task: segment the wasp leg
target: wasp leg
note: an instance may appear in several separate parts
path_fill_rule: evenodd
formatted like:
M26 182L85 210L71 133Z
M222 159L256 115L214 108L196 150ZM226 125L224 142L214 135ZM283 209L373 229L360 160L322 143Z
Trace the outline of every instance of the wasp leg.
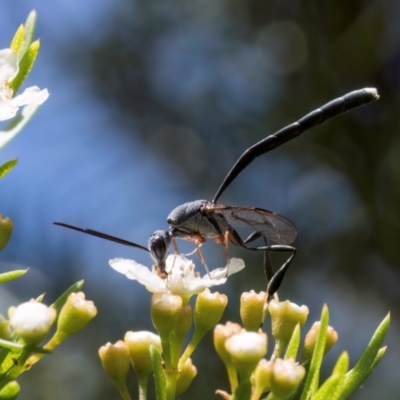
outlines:
M268 282L270 282L272 278L274 273L270 256L270 252L266 251L264 253L264 270L267 281ZM247 244L261 237L263 237L265 245L268 246L268 241L267 237L262 233L264 232L257 231L255 232L254 232L247 238L242 243Z

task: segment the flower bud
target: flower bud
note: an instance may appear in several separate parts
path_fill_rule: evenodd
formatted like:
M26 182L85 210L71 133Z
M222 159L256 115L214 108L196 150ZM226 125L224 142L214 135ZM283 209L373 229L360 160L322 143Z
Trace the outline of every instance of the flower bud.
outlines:
M305 375L305 368L301 365L297 364L293 359L277 359L273 361L273 365L271 379L271 390L274 396L279 399L284 399L292 395L300 384Z
M227 296L223 294L217 292L213 293L207 288L197 296L194 311L194 319L196 327L196 330L201 331L205 333L214 327L220 320L226 307L228 300Z
M308 307L303 305L301 307L294 303L289 302L288 300L284 302L279 302L273 299L269 304L269 311L271 315L272 325L272 333L275 339L283 344L287 344L291 337L298 322L302 327L306 321L309 312Z
M255 370L251 379L252 384L254 388L255 394L252 396L255 398L261 398L261 395L267 391L270 387L270 383L272 372L273 365L273 361L267 361L266 359L262 359L258 364Z
M189 358L185 363L182 368L181 368L179 377L177 381L176 392L176 396L179 396L187 390L191 384L193 380L197 374L197 369L192 363L191 359Z
M59 341L61 341L83 329L97 314L97 309L92 301L85 300L85 294L81 291L76 293L71 293L61 310L59 315L56 335Z
M214 329L214 334L213 338L214 342L214 346L218 354L225 364L230 363L231 359L230 355L225 347L225 343L227 339L237 334L242 331L242 327L238 324L230 322L228 322L224 325L220 325L222 324L217 325Z
M168 293L156 293L152 296L151 305L151 316L153 324L161 336L168 335L170 331L174 329L182 307L182 297Z
M13 229L13 222L9 217L3 218L1 214L0 213L0 251L6 246L11 236Z
M27 345L38 345L44 338L53 324L56 317L56 310L41 303L33 301L23 303L17 307L10 307L9 310L10 323L15 333L19 335L20 339Z
M244 326L247 331L252 331L257 332L263 322L264 316L264 309L266 302L267 296L265 292L261 292L257 294L253 289L249 292L245 292L241 295L240 304L240 315Z
M18 396L20 391L20 387L17 381L14 380L6 384L0 390L0 398L3 400L13 400L17 399Z
M103 368L109 377L115 382L125 381L130 366L129 361L129 352L127 344L123 341L119 340L114 344L108 343L99 349L99 354Z
M249 378L259 362L267 353L267 337L265 333L245 332L241 332L227 339L225 343L225 350L229 353L232 362L242 379Z
M10 338L11 332L10 325L10 321L5 319L3 316L3 315L0 314L0 339L7 340L11 339Z
M139 376L148 376L153 370L150 352L150 347L151 345L155 346L160 353L162 353L161 341L159 336L151 332L146 331L142 331L134 332L130 331L125 334L124 340L129 350L129 354L132 366L135 372Z
M307 334L304 341L303 350L301 360L304 363L310 360L312 357L319 332L320 326L320 322L318 321L313 324L313 325ZM331 349L338 339L338 335L336 331L329 325L326 332L326 339L324 353L325 354Z

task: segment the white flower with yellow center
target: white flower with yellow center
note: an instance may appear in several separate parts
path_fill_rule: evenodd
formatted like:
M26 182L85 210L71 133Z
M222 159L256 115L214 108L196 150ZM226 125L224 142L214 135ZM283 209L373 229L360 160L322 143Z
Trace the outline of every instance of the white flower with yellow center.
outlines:
M12 98L14 93L9 83L16 77L19 71L18 56L12 49L4 49L0 51L0 122L14 117L20 107L28 105L39 105L46 101L49 95L47 89L41 90L36 86L25 89L24 92Z
M195 272L195 267L191 260L186 259L183 255L176 255L172 254L167 257L165 270L168 274L166 278L160 277L157 271L151 271L146 267L132 260L119 258L113 259L109 262L112 268L123 274L129 279L136 280L147 288L150 292L157 293L170 293L181 296L186 296L200 293L205 289L214 286L220 285L225 283L228 276L240 271L245 267L243 260L236 258L230 259L229 264L223 268L216 269L200 278L199 272Z

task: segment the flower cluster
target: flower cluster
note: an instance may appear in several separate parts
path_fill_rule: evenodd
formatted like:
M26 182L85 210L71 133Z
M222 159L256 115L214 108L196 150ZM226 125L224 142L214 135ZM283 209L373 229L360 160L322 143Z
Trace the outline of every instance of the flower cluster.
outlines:
M0 378L0 399L4 393L18 395L19 387L15 379L21 374L29 369L45 355L59 345L68 337L83 329L92 318L96 315L97 311L92 301L85 300L85 295L81 292L76 292L83 287L83 282L79 282L72 286L50 307L37 300L32 300L21 304L16 307L10 307L8 311L9 320L0 315L0 338L1 342L0 357L0 368L7 368L7 373ZM23 275L27 271L15 271L0 275L0 283L17 278ZM42 347L41 344L55 323L57 318L56 330L50 339Z
M195 270L193 263L180 255L170 255L167 259L165 271L167 276L160 276L156 268L151 270L131 260L117 259L109 261L112 268L147 287L153 294L151 302L151 317L158 335L144 331L126 333L123 341L119 341L114 345L108 343L100 349L99 353L104 369L117 386L122 399L127 400L131 398L126 385L126 379L130 363L138 378L140 399L146 399L149 375L154 374L157 398L164 399L174 399L187 389L198 372L190 358L205 334L214 328L214 347L225 365L230 385L230 392L220 389L216 391L223 399L238 400L255 400L266 398L270 400L291 399L301 390L301 398L325 399L327 393L333 398L345 398L357 388L383 356L385 349L380 347L389 325L388 317L381 325L377 338L366 350L368 360L363 367L361 375L358 366L348 371L348 357L346 351L341 355L330 377L321 386L317 383L323 355L337 342L338 336L334 329L328 326L328 308L324 308L320 321L314 324L305 337L302 353L298 358L301 329L306 322L309 311L306 306L299 306L288 301L266 300L271 297L265 292L257 293L253 291L241 295L240 314L244 327L235 323L218 324L228 301L227 297L218 293L210 293L209 287L223 284L229 274L240 271L245 266L242 260L232 259L226 267L215 270L201 278ZM260 328L269 314L271 319L272 335L276 345L267 359L268 337ZM194 321L194 333L184 351L184 343ZM189 298L197 294L194 309L189 304Z
M155 375L156 387L166 386L168 398L174 398L182 393L189 387L197 372L190 358L204 336L208 332L219 322L227 304L227 296L217 293L211 293L209 288L225 283L228 276L244 268L243 260L232 258L226 267L216 269L201 277L192 262L181 255L168 255L165 269L166 277L160 275L155 267L151 270L131 260L114 259L109 262L112 268L145 286L153 295L151 301L151 317L158 335L144 331L126 333L123 341L119 341L114 345L108 343L100 349L99 353L104 369L116 385L123 399L130 399L125 382L129 361L138 377L139 385L139 396L142 400L146 396L148 379L151 373ZM186 337L194 322L194 331L188 345L184 348ZM193 295L198 295L193 308L188 302Z

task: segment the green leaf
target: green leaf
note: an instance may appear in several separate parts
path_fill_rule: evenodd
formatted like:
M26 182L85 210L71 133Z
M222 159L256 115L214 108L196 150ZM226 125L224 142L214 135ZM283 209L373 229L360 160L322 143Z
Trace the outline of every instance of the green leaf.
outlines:
M316 392L318 388L319 382L319 374L325 348L326 337L326 333L329 322L329 311L326 303L323 308L320 323L320 327L310 365L302 395L300 400L307 400L311 398Z
M334 367L333 372L334 373L339 373L346 374L348 370L349 366L349 356L347 352L348 351L344 351L339 357Z
M153 369L155 385L156 399L159 400L166 400L166 379L164 374L164 370L162 365L163 361L162 357L160 353L155 346L151 345L150 348L150 353Z
M387 346L385 346L379 350L375 359L370 369L369 373L371 373L374 368L378 365L385 354L387 349Z
M15 94L16 93L28 75L31 70L33 66L39 51L40 45L40 41L38 40L30 44L30 45L23 56L19 63L19 70L17 76L10 82L10 86L13 90Z
M3 218L3 217L0 213L0 251L5 248L11 237L13 231L13 227L14 225L12 220L8 217Z
M315 394L316 395L312 396L312 400L327 400L325 399L333 400L332 393L337 392L338 388L340 389L341 386L344 380L344 375L339 373L333 373L323 384Z
M8 383L0 390L0 399L3 400L12 400L16 399L20 391L20 387L18 383L16 381L12 381Z
M29 14L25 23L25 36L22 48L21 49L20 56L23 57L25 53L33 41L33 39L36 27L37 18L37 14L35 10L32 10Z
M378 327L360 358L353 369L347 373L340 398L341 400L346 399L359 387L372 371L373 367L377 365L382 358L385 352L384 348L381 350L381 346L389 328L390 324L390 312Z
M12 40L10 47L15 53L19 54L20 51L24 41L25 29L23 25L21 24L17 30Z
M43 293L37 297L36 300L37 302L42 303L45 296L45 293Z
M284 358L287 359L291 358L296 359L299 347L300 341L300 324L297 324L294 330L291 338L288 345Z
M0 131L0 148L4 147L7 143L11 140L21 131L34 115L37 111L41 105L28 105L23 108L21 113L16 115L6 127L3 131Z
M64 305L68 297L71 293L73 293L81 291L84 285L84 280L81 280L71 285L54 303L50 306L57 310L57 316Z
M11 271L4 273L0 274L0 284L3 284L12 281L21 277L29 270L27 269L25 270L17 270Z
M5 163L1 166L0 167L0 179L2 178L9 173L18 162L18 159L13 159L15 160L11 160Z

